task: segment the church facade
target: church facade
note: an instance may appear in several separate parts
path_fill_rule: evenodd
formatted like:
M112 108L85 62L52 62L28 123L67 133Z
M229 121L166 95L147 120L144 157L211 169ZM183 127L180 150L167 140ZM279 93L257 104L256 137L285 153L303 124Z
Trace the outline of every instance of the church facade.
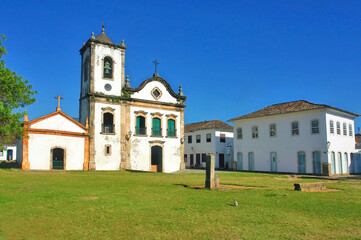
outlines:
M127 48L124 43L114 44L106 35L103 28L102 33L95 38L94 34L83 46L80 50L81 58L81 89L79 103L79 121L86 131L88 138L88 145L83 163L83 170L132 170L162 172L173 172L184 168L184 102L187 98L183 95L181 85L178 93L175 93L167 81L162 78L155 72L151 78L144 81L136 88L130 87L129 78L125 78L125 52ZM31 165L37 165L30 161L27 169L34 169ZM45 162L53 161L53 159L47 158ZM69 156L65 156L68 160L73 158ZM47 169L52 169L49 163Z

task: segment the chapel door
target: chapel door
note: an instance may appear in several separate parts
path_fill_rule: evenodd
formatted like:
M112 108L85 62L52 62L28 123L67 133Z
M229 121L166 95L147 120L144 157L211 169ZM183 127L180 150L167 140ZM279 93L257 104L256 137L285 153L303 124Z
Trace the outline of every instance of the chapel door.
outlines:
M10 160L8 161L13 160L13 150L8 150L7 153L7 160Z
M219 168L223 169L225 167L224 164L224 154L219 154Z
M277 170L277 156L276 152L271 152L270 155L271 168L271 172L276 172Z
M152 147L151 148L151 171L162 172L163 172L163 166L162 151L162 147L158 146L154 146Z
M60 148L55 148L51 151L53 151L52 157L53 155L52 164L52 169L64 170L64 149Z

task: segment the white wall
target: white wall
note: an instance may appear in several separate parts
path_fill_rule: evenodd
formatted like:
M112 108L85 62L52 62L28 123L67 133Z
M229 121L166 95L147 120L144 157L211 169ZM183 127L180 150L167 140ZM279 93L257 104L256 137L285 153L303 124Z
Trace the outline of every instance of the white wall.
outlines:
M314 110L312 111L306 111L295 113L284 114L258 118L239 120L234 122L234 159L237 160L237 152L243 152L243 169L248 171L248 152L254 152L255 156L255 171L270 171L271 164L270 161L270 152L277 152L277 172L298 172L297 152L302 151L306 151L306 173L313 173L312 162L312 151L321 151L321 163L328 161L326 152L327 150L326 124L325 120L326 118L324 110ZM291 136L291 122L299 120L299 126L300 136ZM311 120L318 119L320 126L320 134L311 134ZM276 137L270 137L269 132L269 124L276 123L277 133ZM252 139L251 134L251 130L252 126L258 126L258 139ZM243 132L243 139L237 139L237 127L241 127Z
M355 141L354 120L350 117L346 116L335 111L330 110L326 112L327 135L327 139L330 143L328 153L329 160L328 162L332 164L331 157L331 153L334 152L336 157L335 159L336 163L336 174L345 173L349 173L349 169L351 162L351 153L356 152L355 145ZM330 133L330 120L333 120L334 124L334 133ZM337 134L337 122L340 122L341 134ZM341 152L342 167L340 167L340 163L338 157L338 152ZM343 123L346 123L346 135L343 134ZM350 137L349 130L349 125L353 126L352 127L352 134ZM348 157L348 164L345 157L345 156L345 152Z
M124 83L124 79L122 79L122 61L121 52L122 50L106 46L99 44L95 44L95 59L92 59L94 66L94 92L100 92L109 95L113 95L120 96L121 94L122 84ZM111 80L103 78L103 61L106 56L112 57L113 61L113 79ZM113 88L109 91L104 90L104 84L110 84Z
M49 170L51 165L51 148L56 147L65 149L66 170L83 170L84 154L84 146L85 142L84 138L80 137L72 137L52 135L36 134L29 134L29 155L30 169L35 170Z
M164 172L172 172L176 171L180 169L181 156L180 149L181 145L180 140L180 113L176 111L168 111L159 109L145 108L135 107L131 107L130 112L131 113L130 120L130 128L133 134L130 140L131 144L130 149L130 153L131 169L133 170L150 171L151 155L150 141L164 141L163 156L163 168ZM139 136L133 135L136 133L135 128L136 121L134 112L141 110L147 112L146 118L147 136ZM162 114L161 120L162 136L158 137L151 137L152 123L152 117L151 113L156 113L154 112L158 112ZM167 137L167 114L172 114L176 115L176 138Z
M121 161L121 125L121 114L120 105L112 104L95 103L95 117L94 121L95 127L95 134L94 138L95 146L95 154L96 170L119 170ZM101 109L106 107L110 107L114 109L113 120L115 127L115 134L102 134L102 116L103 110ZM105 154L105 145L111 145L111 155L107 156Z
M233 132L220 131L213 129L207 129L205 130L199 130L185 133L185 154L187 154L187 158L186 167L190 167L190 154L193 154L194 164L196 163L196 154L201 154L201 167L206 167L206 162L202 162L202 155L203 153L207 154L211 153L216 156L215 163L216 161L216 168L219 168L219 155L220 153L225 155L225 164L227 160L229 168L233 167L232 166L233 154L227 154L227 150L226 146L231 144L233 150ZM226 142L224 143L220 142L220 134L225 134L226 138ZM206 135L210 133L211 135L211 142L206 142ZM201 135L201 142L199 143L196 142L196 135ZM192 142L190 145L188 142L188 137L190 134L192 137Z
M57 115L56 115L36 123L33 124L29 127L32 129L43 129L56 130L74 132L85 133L84 129L82 128L70 121L66 118L59 114Z

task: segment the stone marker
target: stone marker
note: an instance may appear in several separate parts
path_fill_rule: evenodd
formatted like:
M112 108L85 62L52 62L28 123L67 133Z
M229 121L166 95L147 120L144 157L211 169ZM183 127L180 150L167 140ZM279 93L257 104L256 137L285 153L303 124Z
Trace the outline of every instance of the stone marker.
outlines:
M215 187L215 155L211 154L209 154L208 156L207 154L206 169L206 173L205 188L214 189Z
M215 187L218 188L219 186L219 175L215 175Z
M295 187L294 190L298 191L309 192L322 191L326 190L326 186L325 186L324 182L318 182L314 183L295 183L294 186Z

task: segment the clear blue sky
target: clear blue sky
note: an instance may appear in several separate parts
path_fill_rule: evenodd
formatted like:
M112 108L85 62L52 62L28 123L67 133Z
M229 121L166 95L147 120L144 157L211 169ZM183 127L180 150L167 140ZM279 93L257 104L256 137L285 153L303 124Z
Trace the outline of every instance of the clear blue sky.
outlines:
M0 33L6 34L8 40L3 43L9 53L5 59L8 67L22 75L39 91L37 102L27 108L31 120L54 111L57 103L54 97L60 94L64 97L61 110L73 117L78 117L78 103L80 91L80 60L79 50L94 31L96 35L101 34L101 21L105 21L106 34L117 44L123 39L128 47L126 53L126 75L130 76L132 88L153 75L154 69L153 61L156 57L160 63L158 70L160 76L166 79L177 92L179 85L183 85L184 93L188 97L185 118L186 123L217 119L225 121L231 118L252 112L272 104L302 99L317 103L322 103L361 114L360 88L361 78L361 1L259 1L253 0L245 1L86 1L1 1ZM361 125L361 117L356 120L356 128Z

